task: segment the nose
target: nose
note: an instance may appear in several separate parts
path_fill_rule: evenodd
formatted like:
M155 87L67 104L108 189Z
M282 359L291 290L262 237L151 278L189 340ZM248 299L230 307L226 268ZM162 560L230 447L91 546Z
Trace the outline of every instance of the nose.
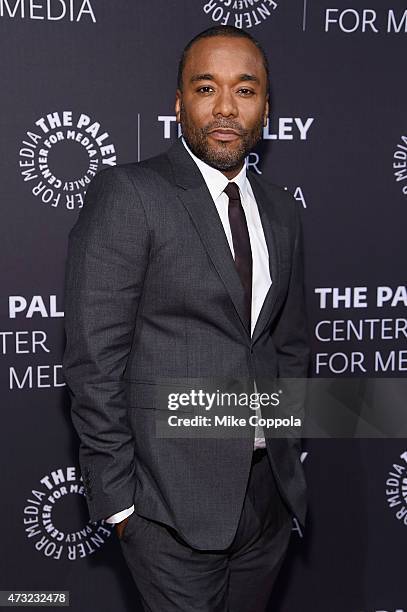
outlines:
M217 95L215 101L212 112L214 116L219 116L228 117L237 115L237 108L236 101L233 95L228 88L224 88L219 90Z

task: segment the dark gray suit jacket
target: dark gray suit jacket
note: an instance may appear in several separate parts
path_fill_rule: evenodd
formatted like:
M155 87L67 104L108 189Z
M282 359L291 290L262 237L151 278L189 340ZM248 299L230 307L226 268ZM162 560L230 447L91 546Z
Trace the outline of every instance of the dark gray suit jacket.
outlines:
M290 194L249 172L248 176L257 202L269 252L272 283L258 318L252 338L244 321L243 290L220 218L201 173L179 139L166 153L144 161L104 169L91 181L78 220L70 232L65 284L65 325L67 341L63 362L65 377L72 399L72 420L80 439L80 463L91 520L97 521L134 504L138 513L172 526L189 544L202 549L221 549L227 547L235 533L245 493L253 448L253 438L219 439L171 439L155 437L155 415L159 409L156 390L162 381L188 379L205 381L209 377L266 380L276 377L305 378L309 356L303 290L301 234L298 206ZM266 438L268 451L281 494L292 513L304 524L306 509L306 489L298 439Z

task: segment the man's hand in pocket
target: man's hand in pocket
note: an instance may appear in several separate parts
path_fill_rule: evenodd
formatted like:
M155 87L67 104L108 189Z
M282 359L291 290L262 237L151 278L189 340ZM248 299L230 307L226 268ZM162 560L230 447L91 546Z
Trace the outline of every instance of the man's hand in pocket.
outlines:
M126 525L131 515L130 515L118 523L115 524L116 532L120 540L121 538L122 540L122 535L124 531Z

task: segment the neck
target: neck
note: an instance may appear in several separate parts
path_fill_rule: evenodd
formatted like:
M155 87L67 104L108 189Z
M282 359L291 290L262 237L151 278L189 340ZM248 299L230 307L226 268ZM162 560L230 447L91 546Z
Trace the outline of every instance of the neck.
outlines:
M231 180L237 176L243 167L244 165L244 161L239 167L231 170L223 171L221 172L230 180Z

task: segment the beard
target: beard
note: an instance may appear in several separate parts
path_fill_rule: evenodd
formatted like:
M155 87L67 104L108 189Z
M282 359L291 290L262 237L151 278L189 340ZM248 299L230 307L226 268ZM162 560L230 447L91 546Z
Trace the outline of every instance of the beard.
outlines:
M259 120L251 130L244 129L238 122L224 118L214 121L203 127L198 127L192 123L182 104L181 103L180 116L180 121L182 130L182 134L188 146L197 157L209 165L220 171L229 171L238 170L242 165L246 157L259 141L262 135L263 121L263 116L259 117ZM228 129L234 129L240 136L239 142L238 146L230 147L230 142L223 142L219 141L218 146L211 146L208 140L208 134L215 129Z

